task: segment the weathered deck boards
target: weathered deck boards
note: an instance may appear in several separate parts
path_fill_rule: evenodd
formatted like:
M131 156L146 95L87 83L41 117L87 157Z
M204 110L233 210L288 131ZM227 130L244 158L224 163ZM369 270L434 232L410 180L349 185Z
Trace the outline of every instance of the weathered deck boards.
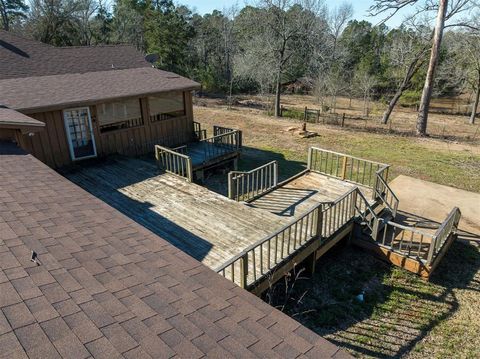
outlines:
M251 244L265 237L286 223L289 219L281 217L260 209L249 208L198 185L189 183L178 177L168 174L157 175L156 168L153 163L137 159L117 157L99 164L82 166L74 171L65 174L68 178L96 196L159 235L201 262L212 268L216 268Z
M224 161L227 158L233 158L238 156L238 152L231 150L226 150L225 146L219 145L213 145L213 147L218 147L218 149L211 151L212 145L211 143L209 152L209 144L202 142L192 142L187 144L187 155L191 157L194 170L209 166L215 163Z
M333 202L356 185L354 184L330 177L314 172L310 171L301 176L249 203L252 207L266 210L280 216L291 217L298 217L320 202ZM365 187L359 187L368 200L372 195L372 190ZM371 203L375 203L372 199Z

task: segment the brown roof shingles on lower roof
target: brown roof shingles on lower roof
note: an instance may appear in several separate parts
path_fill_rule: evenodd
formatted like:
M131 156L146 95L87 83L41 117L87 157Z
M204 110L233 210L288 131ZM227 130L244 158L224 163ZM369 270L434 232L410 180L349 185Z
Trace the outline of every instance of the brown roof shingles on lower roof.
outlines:
M19 112L6 107L0 106L0 128L7 128L20 129L25 128L33 129L35 128L42 129L46 125L42 122L37 120L23 114Z
M196 89L201 86L194 81L173 73L149 67L81 73L9 79L0 80L0 100L6 107L31 113L47 108L62 108L95 103L121 98L145 96L152 94L170 91L183 91Z
M345 356L344 352L254 296L228 281L141 226L70 182L34 158L10 144L0 143L0 339L1 355L8 357L94 357L157 358L177 356L188 358L204 357L328 357ZM38 252L39 266L30 261L31 250Z

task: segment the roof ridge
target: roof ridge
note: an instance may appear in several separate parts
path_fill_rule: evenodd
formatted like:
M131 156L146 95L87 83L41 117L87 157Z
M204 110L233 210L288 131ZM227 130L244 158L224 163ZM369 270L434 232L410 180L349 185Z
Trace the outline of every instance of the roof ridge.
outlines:
M8 31L1 29L0 28L0 33L8 34L9 35L25 40L29 41L34 42L43 46L54 48L55 48L55 46L32 38L25 36L27 35L20 34L16 32Z

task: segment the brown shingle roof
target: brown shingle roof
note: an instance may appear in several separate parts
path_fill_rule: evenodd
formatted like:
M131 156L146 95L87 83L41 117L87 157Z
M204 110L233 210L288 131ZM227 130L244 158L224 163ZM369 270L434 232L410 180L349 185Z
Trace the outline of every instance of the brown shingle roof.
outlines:
M42 122L27 116L17 111L4 107L0 105L0 128L12 128L16 129L29 128L37 128L41 129L46 125Z
M81 105L124 97L139 96L174 90L190 90L199 87L198 83L173 73L148 67L142 68L119 70L112 70L79 74L71 74L11 79L0 80L0 86L2 90L0 99L6 106L19 110L32 112L45 108Z
M118 69L123 69L143 67L150 67L151 65L145 61L143 55L132 46L128 45L119 45L67 47L56 47L22 37L0 29L0 79L53 75L73 73L81 73L110 70L113 66Z
M220 358L237 357L348 357L344 352L246 291L236 286L170 244L75 185L36 159L12 145L0 142L0 349L5 357L79 358L94 357L157 358L177 356L187 358L207 356ZM38 254L39 266L29 260L32 249Z
M173 73L152 68L150 64L144 60L143 55L130 45L120 45L85 47L55 47L28 39L0 30L0 103L13 109L31 112L47 108L81 105L122 97L138 96L174 90L189 90L199 88L198 83Z

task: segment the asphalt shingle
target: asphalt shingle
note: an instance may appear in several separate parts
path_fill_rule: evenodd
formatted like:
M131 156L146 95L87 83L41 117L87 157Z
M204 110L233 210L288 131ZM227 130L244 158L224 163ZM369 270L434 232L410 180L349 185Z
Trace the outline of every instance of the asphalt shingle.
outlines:
M8 144L0 142L0 223L7 223L15 234L7 233L7 238L0 237L0 252L5 260L5 268L0 269L0 345L9 358L24 357L65 357L124 358L195 357L290 357L294 356L327 357L348 355L335 346L246 291L239 288L190 257L180 254L179 250L75 185L39 161ZM41 265L37 266L29 260L31 247L37 248ZM38 239L29 228L43 228ZM36 217L37 207L45 214ZM14 216L8 208L15 208Z

